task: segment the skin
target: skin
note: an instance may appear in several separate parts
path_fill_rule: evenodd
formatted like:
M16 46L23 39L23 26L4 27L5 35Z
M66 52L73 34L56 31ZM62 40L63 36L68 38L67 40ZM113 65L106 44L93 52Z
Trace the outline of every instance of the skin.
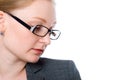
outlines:
M31 62L34 63L38 61L42 53L41 54L37 54L40 52L34 49L40 49L45 50L45 49L50 43L50 41L49 34L44 37L39 37L35 35L32 33L22 25L12 18L12 17L5 13L1 11L0 12L0 31L4 33L4 35L0 35L0 64L3 64L1 65L0 66L0 80L21 80L21 76L22 78L22 80L27 80L26 77L26 73L25 68L24 68L27 62ZM33 3L26 7L18 9L11 11L12 14L18 17L25 22L32 26L34 26L40 24L41 24L49 28L52 28L56 22L55 11L53 3L49 1L45 0L35 0Z

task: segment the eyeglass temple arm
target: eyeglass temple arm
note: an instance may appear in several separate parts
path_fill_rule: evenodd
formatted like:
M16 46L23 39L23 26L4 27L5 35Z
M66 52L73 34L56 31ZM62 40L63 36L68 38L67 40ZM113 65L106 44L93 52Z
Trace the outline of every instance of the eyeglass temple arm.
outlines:
M9 13L8 14L16 20L21 24L26 27L26 28L30 30L31 28L31 27L20 19L13 15Z

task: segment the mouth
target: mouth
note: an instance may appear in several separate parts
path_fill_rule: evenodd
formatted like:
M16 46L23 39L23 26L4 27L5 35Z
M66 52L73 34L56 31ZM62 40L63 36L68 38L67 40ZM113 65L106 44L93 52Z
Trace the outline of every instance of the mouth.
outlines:
M36 55L42 55L44 51L43 49L39 49L33 48L32 50L34 51Z

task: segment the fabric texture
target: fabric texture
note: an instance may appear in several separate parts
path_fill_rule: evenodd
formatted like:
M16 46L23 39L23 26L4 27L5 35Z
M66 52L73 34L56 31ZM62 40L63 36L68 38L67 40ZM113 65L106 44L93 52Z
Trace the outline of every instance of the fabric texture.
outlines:
M69 60L59 60L44 58L40 58L40 60L36 63L28 63L26 66L27 80L81 80L80 75L73 61Z

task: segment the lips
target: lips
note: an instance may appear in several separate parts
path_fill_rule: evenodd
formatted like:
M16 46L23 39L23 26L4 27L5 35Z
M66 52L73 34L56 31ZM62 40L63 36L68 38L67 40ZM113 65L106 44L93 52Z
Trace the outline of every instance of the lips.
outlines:
M36 55L42 55L44 51L43 49L39 49L33 48L32 50L34 51Z

